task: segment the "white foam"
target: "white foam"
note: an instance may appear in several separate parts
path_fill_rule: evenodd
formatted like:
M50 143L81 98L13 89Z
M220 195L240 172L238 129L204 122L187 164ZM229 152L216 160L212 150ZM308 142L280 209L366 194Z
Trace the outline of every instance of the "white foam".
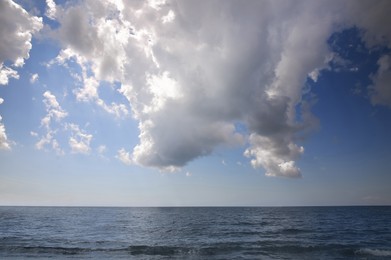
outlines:
M361 254L365 254L375 256L391 256L391 250L387 250L373 249L364 248L357 251L357 253Z

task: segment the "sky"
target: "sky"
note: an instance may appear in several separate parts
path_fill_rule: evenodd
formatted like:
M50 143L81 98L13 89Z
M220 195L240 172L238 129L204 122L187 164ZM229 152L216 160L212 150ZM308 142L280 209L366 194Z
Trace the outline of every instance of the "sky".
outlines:
M268 0L247 1L91 0L0 0L0 205L117 206L260 206L391 205L391 2L387 0L356 1Z

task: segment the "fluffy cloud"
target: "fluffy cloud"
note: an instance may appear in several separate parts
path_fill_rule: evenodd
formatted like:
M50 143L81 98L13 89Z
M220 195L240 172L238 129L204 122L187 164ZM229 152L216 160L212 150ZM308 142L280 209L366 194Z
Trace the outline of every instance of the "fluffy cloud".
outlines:
M0 38L0 84L8 84L8 79L12 77L14 78L18 78L17 72L13 69L5 65L3 62L10 61L14 67L18 67L23 66L24 60L29 58L29 52L32 47L31 43L32 35L42 28L42 19L31 15L25 11L22 7L10 0L4 0L0 2L0 35L2 35Z
M50 124L52 120L54 120L58 122L64 118L68 115L68 113L62 109L58 102L56 98L50 91L46 91L43 95L44 99L43 100L44 105L45 103L47 113L45 117L41 120L41 125L46 127L48 129L50 128Z
M38 80L39 76L36 72L35 74L32 74L30 78L30 83L33 84Z
M64 118L68 117L68 113L63 109L57 100L56 96L49 91L43 92L43 102L46 108L46 115L41 120L41 127L44 127L45 133L40 138L34 146L39 150L49 148L53 149L58 155L64 155L65 151L61 147L57 139L58 132L63 132L68 133L68 142L71 153L89 154L91 150L90 144L93 136L82 129L77 124L64 122ZM102 146L99 149L99 153L103 153L106 147ZM31 135L38 137L37 133L31 131Z
M387 25L370 22L369 18L379 12L383 18L390 5L385 2L330 1L298 1L292 2L270 1L189 1L180 2L158 1L134 2L85 0L74 5L57 6L56 17L61 26L54 32L63 49L57 59L63 63L72 59L80 65L82 87L73 91L77 100L85 102L93 102L122 119L127 114L126 106L130 105L133 117L139 121L139 142L130 153L123 149L119 150L117 158L127 164L134 163L166 170L174 170L199 157L211 154L217 146L247 145L245 155L251 159L252 166L265 168L267 176L301 177L301 173L295 162L305 150L298 142L299 136L309 131L318 121L311 115L309 103L303 99L304 87L307 77L317 80L321 69L325 67L330 56L327 40L331 33L346 26L358 25L365 29L365 38L368 44L379 41L378 34L388 34ZM129 104L107 104L98 92L102 81L117 83L119 87L114 89L128 100ZM378 72L375 85L381 85L386 74ZM245 125L247 131L239 130L237 124ZM375 87L376 92L383 91Z
M121 148L118 152L117 156L115 157L119 160L125 164L129 165L133 163L132 160L131 154L128 152L123 148Z
M55 19L56 15L56 5L54 1L55 0L46 0L46 3L47 7L45 15L49 18L51 19Z
M0 116L0 149L4 149L6 150L10 149L10 144L7 137L5 130L4 124L1 121L2 121L2 117Z
M0 85L7 85L10 78L19 79L19 74L14 68L23 66L24 60L29 58L29 52L32 46L31 44L32 34L38 31L42 28L42 20L37 17L29 15L22 7L10 0L0 1L0 80ZM0 149L10 149L10 142L7 137L5 127L2 122L2 118L0 115ZM5 65L5 62L10 62L12 69L9 65ZM4 100L0 98L1 99L0 105Z
M4 124L2 122L2 118L0 115L0 149L6 149L4 150L10 149L10 142L8 140L5 130ZM4 101L4 99L0 98L0 106Z
M34 146L39 150L41 150L48 146L52 148L56 153L60 155L64 154L64 151L60 147L59 143L54 137L58 129L53 129L53 123L61 123L62 119L68 116L68 113L62 109L55 96L49 91L45 91L43 94L43 102L46 108L46 114L41 120L41 126L45 128L45 134L42 135L39 140ZM33 135L37 135L35 132Z
M1 63L0 64L0 85L7 85L9 81L10 77L11 78L19 79L19 75L18 75L17 71L14 70L10 68L5 66Z
M87 154L91 151L90 144L91 140L93 136L91 134L87 134L85 131L80 129L78 125L74 124L69 124L68 123L67 128L71 129L72 135L69 139L69 143L71 150L72 153L78 153Z

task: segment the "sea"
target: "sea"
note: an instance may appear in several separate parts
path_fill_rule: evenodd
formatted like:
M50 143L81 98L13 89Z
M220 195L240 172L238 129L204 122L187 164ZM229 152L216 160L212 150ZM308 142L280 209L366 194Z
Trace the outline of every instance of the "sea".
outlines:
M358 207L155 207L137 208L91 207L0 207L0 259L158 259L391 259L391 207L386 206L368 207Z

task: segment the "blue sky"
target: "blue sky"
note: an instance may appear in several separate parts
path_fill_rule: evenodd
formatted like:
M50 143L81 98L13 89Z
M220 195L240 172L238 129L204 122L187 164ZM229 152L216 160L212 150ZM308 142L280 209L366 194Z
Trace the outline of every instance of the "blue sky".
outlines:
M279 206L302 205L368 205L391 204L391 36L389 16L391 5L388 1L189 1L185 2L108 0L64 1L2 0L0 11L0 205L177 206Z

